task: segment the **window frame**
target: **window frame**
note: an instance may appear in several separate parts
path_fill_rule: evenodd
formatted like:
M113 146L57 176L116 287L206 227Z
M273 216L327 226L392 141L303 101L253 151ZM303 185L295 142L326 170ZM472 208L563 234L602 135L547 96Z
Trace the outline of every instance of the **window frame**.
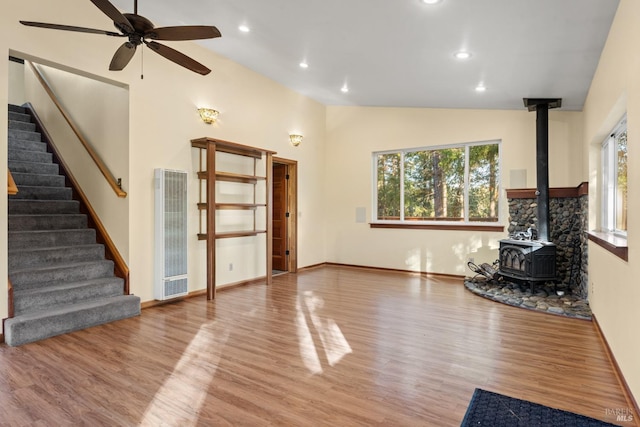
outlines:
M618 228L616 222L617 218L618 170L617 164L618 152L618 141L617 136L623 132L627 132L627 116L625 114L616 125L602 143L600 151L601 155L601 164L600 177L602 181L600 212L600 231L618 237L627 238L627 231ZM628 212L626 216L628 219Z
M470 147L496 144L498 148L498 174L497 178L498 188L498 199L500 199L500 193L502 185L501 175L502 171L502 139L493 139L482 141L406 148L389 150L384 150L372 152L371 162L372 172L372 215L371 226L375 228L400 228L447 229L452 230L470 228L481 230L492 230L503 229L503 208L499 205L497 211L497 221L469 221L469 207ZM462 221L451 221L434 219L426 220L405 220L405 193L405 155L409 153L450 149L460 148L464 149L464 217ZM377 161L379 155L400 154L400 165L399 170L400 178L400 220L395 220L378 219L378 188Z

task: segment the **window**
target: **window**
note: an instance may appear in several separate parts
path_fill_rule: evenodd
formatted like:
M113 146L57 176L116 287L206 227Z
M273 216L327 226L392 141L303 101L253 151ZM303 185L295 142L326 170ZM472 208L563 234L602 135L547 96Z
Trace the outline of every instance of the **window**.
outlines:
M430 148L408 149L390 152L373 152L374 173L375 177L374 185L375 221L379 222L414 223L419 222L498 223L499 201L500 144L496 141Z
M621 121L614 129L610 135L602 144L602 186L603 190L602 199L602 220L601 227L603 231L626 236L627 226L627 126L625 117Z

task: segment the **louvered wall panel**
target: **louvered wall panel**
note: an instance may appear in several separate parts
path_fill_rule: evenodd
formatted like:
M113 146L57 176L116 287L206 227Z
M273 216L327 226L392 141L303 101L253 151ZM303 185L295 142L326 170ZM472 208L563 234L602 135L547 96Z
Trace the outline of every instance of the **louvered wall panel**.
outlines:
M155 169L155 268L154 299L163 300L186 295L188 291L187 264L187 173L182 171Z

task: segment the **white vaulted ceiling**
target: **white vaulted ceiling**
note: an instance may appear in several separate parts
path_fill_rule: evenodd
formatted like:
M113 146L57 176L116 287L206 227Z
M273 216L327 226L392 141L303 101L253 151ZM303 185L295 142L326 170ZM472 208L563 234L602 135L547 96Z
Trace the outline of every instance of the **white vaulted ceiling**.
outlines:
M618 0L444 0L432 6L417 0L221 0L139 0L139 13L159 26L204 24L218 26L223 38L199 42L203 46L326 105L509 109L523 109L522 98L563 97L563 110L581 110L618 4ZM123 12L133 12L133 0L111 0ZM466 61L455 58L453 54L462 50L472 54ZM248 25L250 32L239 31L239 25ZM104 29L112 29L106 16ZM179 50L179 42L166 42ZM487 89L483 92L474 90L480 85ZM340 91L345 85L350 89L346 94ZM298 65L304 61L309 65L306 69Z

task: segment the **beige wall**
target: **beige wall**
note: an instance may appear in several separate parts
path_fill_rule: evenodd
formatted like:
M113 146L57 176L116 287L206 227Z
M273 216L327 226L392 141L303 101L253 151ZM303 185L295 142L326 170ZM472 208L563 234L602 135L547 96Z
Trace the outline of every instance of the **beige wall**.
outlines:
M589 268L590 304L630 388L636 399L640 400L640 341L638 337L640 290L638 279L640 275L640 264L637 257L640 251L640 194L636 187L640 179L640 92L640 57L637 53L640 48L640 26L637 21L640 14L640 3L634 0L622 0L607 41L584 108L584 147L590 154L588 161L588 174L590 178L590 228L597 228L599 193L600 188L598 184L599 145L626 111L628 120L628 263L622 260L596 245L589 244Z
M8 66L8 103L15 105L22 105L26 100L24 89L24 65L13 61L9 61Z
M204 263L205 243L197 241L197 180L194 175L197 168L197 151L190 147L189 139L208 136L277 151L278 156L298 161L299 173L299 244L298 263L300 267L320 263L326 259L324 246L325 228L324 207L321 195L324 190L324 173L325 107L241 66L191 43L177 42L170 45L210 67L213 71L209 76L201 76L186 70L147 50L144 56L145 79L140 80L140 52L136 54L129 67L121 72L109 72L107 68L112 55L122 41L114 38L25 27L18 23L19 18L47 22L56 21L52 17L64 17L66 23L80 23L88 27L110 29L112 25L91 2L51 2L40 0L29 2L18 2L0 15L0 50L8 57L10 51L29 56L104 79L109 79L129 88L128 181L124 186L128 193L128 259L131 272L131 291L146 301L153 299L153 170L158 167L188 171L192 174L189 189L190 206L194 207L189 224L189 271L191 291L205 288L206 267ZM225 243L235 265L234 272L220 271L219 283L230 283L252 277L259 269L262 255L253 244L238 240ZM221 111L220 122L215 125L206 125L200 120L196 110L197 106L211 106ZM289 145L288 133L295 130L306 136L300 148ZM0 164L6 165L6 129L0 129ZM0 89L0 114L6 115L8 92L5 84ZM0 207L0 230L6 230L6 199L2 198ZM8 61L0 61L0 80L8 82ZM0 318L7 315L6 292L0 292ZM6 256L0 259L0 277L7 277ZM0 248L6 248L6 231L0 232ZM87 93L86 103L100 102ZM6 178L0 173L2 186Z
M367 221L371 221L372 199L372 152L384 150L491 140L501 140L502 165L500 210L502 224L506 224L508 213L504 189L510 187L509 176L511 170L523 169L527 171L527 187L535 187L535 128L536 114L527 112L525 108L520 111L460 110L394 108L328 107L327 120L327 188L340 190L329 190L326 194L328 227L327 240L328 260L332 262L383 267L387 268L459 275L469 274L465 263L470 255L477 262L493 262L497 257L498 240L505 237L507 233L489 232L377 229L371 229L367 223L356 223L356 208L365 207L367 212ZM549 165L551 186L558 187L577 186L582 180L582 163L570 161L577 155L581 159L581 113L551 111L549 123L550 155Z

